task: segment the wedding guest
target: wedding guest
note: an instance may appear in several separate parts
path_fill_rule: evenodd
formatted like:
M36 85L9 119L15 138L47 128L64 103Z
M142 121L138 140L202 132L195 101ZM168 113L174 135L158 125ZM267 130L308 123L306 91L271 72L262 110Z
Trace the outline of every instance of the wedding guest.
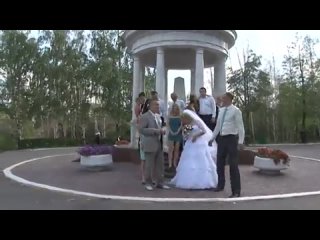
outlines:
M185 102L183 100L179 99L177 94L176 93L172 93L171 96L172 101L169 102L169 107L168 111L170 114L172 106L175 104L177 104L179 108L180 112L182 112L185 108Z
M158 188L165 189L169 189L169 187L164 184L164 174L163 153L163 149L161 140L163 135L165 135L165 131L161 125L161 119L159 113L160 103L156 100L152 100L150 103L150 110L146 113L142 115L139 125L140 132L143 136L142 140L143 149L145 154L146 168L146 181L145 188L150 191L154 190L154 186ZM152 187L152 176L153 172L155 183Z
M159 113L161 117L162 122L162 126L165 126L166 125L167 113L167 109L166 109L164 100L160 98L157 91L152 91L151 94L151 99L154 100L159 101L160 105Z
M197 95L191 94L189 98L189 102L186 108L187 109L191 110L195 112L198 112L199 107L198 106L198 100L196 96Z
M135 116L138 124L140 118L142 114L142 107L144 103L144 99L140 97L138 97L139 98L136 98L134 110L135 114Z
M139 132L139 141L138 145L140 154L140 158L141 164L140 163L141 178L142 184L145 184L145 158L142 145L142 137L143 137ZM142 114L142 106L144 102L144 100L141 96L137 98L136 97L136 102L134 110L135 112L137 128L140 121L140 118Z
M140 99L141 107L140 105L141 110L141 114L145 113L144 112L144 109L147 104L147 100L145 92L140 92L138 96Z
M202 87L201 87L199 91L200 92L199 103L199 113L198 111L199 116L213 132L214 129L216 120L216 104L215 100L212 96L208 95L207 96L206 88Z
M169 132L168 137L168 142L169 148L168 153L169 167L171 170L172 166L172 162L175 169L177 166L178 161L180 153L180 145L182 142L182 127L180 113L180 109L178 105L177 104L173 104L168 118L168 128Z

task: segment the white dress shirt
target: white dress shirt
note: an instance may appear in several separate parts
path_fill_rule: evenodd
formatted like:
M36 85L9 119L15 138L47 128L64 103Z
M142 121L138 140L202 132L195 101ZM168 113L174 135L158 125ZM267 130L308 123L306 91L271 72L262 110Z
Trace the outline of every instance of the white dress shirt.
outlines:
M200 115L212 115L212 117L215 117L216 115L216 104L215 99L211 96L206 95L208 96L204 97L200 97L199 99L199 103L200 107L199 112Z
M148 111L151 113L155 120L159 128L161 128L162 124L161 123L161 119L159 114L155 113L154 113L150 110Z
M175 102L171 101L169 103L168 111L168 115L170 114L172 107L174 103L178 105L180 110L180 114L182 114L182 113L185 108L185 104L183 100L177 99Z
M220 108L219 115L218 114L217 124L213 133L213 139L215 139L220 132L220 136L231 135L239 135L239 139L238 142L239 144L243 144L244 140L244 136L245 134L242 116L240 109L233 105L229 105L231 106ZM224 116L224 121L223 119Z
M149 111L152 115L154 118L159 129L161 129L162 125L162 121L161 120L160 114L154 113L150 110ZM161 139L161 135L159 135L159 139Z

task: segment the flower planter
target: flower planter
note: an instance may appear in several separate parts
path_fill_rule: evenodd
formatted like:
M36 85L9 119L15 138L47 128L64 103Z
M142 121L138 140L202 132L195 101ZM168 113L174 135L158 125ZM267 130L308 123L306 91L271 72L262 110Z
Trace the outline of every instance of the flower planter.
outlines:
M103 169L111 167L113 164L113 159L111 154L106 154L104 155L99 155L85 156L81 156L80 161L80 165L86 168L91 169Z
M289 165L287 164L283 164L281 160L278 164L275 164L274 160L270 158L264 158L257 156L254 159L254 164L253 166L263 172L274 173L280 173L280 171L285 170L289 168Z

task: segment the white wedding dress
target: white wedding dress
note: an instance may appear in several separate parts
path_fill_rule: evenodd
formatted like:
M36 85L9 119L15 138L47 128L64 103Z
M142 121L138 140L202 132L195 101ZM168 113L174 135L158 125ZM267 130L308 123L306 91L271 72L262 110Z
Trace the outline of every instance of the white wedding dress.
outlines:
M218 178L216 168L217 144L214 142L211 148L208 144L208 142L212 136L212 132L198 116L189 110L183 111L191 114L194 120L192 126L193 124L193 129L188 138L185 144L179 163L177 167L177 171L175 177L171 180L171 184L177 188L186 189L207 189L216 188L218 182ZM192 135L196 134L200 131L204 131L206 133L200 137L194 142L192 142Z

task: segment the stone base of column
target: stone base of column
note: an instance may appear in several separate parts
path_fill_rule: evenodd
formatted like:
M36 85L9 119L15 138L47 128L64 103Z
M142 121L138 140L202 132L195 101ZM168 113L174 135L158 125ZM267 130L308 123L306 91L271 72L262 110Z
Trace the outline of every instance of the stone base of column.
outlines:
M139 133L137 127L135 123L135 120L132 120L130 130L130 147L136 149L138 149L139 145L138 147L139 141Z

